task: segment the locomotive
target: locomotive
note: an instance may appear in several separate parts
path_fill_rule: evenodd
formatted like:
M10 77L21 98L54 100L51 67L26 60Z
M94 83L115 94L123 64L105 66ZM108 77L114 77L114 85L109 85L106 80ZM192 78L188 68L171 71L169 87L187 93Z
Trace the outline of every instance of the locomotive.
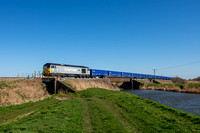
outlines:
M90 69L88 67L82 66L68 65L62 64L50 63L46 63L43 67L43 75L46 76L54 76L69 77L89 77L90 75Z
M113 71L105 70L93 69L89 69L89 67L73 65L58 64L54 63L45 63L43 67L43 76L51 76L68 77L83 77L87 78L92 77L97 77L101 78L106 77L122 77L139 78L143 79L146 78L153 78L160 79L171 80L172 78L172 77L153 75L145 74L135 73L123 72Z

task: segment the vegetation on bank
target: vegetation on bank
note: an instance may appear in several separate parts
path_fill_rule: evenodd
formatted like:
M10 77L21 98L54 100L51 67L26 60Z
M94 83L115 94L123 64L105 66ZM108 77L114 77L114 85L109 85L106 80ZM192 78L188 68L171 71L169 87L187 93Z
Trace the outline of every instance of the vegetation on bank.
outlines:
M46 91L45 84L42 83L41 79L19 79L19 80L1 81L0 82L0 106L6 106L20 104L32 101L38 101L46 98L49 96L47 92Z
M17 86L15 84L21 81L22 81L22 79L18 79L18 80L4 81L0 81L0 89L6 88L10 88L8 89L13 88Z
M11 87L8 83L4 81L0 81L0 89L5 88L11 88Z
M185 86L193 88L199 88L200 87L200 83L187 83L189 84L185 84Z
M37 110L31 110L29 115L23 117L9 123L5 123L9 120L4 121L5 118L0 117L1 122L5 122L4 125L0 125L0 132L88 132L148 132L200 132L200 117L182 111L176 110L172 108L158 103L153 101L144 99L135 95L124 92L105 90L106 89L91 88L86 90L77 92L73 94L67 95L54 95L55 98L51 98L35 103L32 106L28 103L22 105L5 107L0 107L0 114L7 113L6 115L8 116L14 112L19 110L45 103L44 106L40 106ZM56 100L54 99L59 96L64 100ZM68 100L64 99L68 96Z
M146 84L147 87L152 86L156 86L165 87L163 86L175 87L173 86L180 87L182 90L184 86L184 85L185 84Z
M147 87L153 86L157 86L164 87L164 86L173 87L175 86L181 88L179 89L190 88L199 88L200 87L200 83L191 83L179 84L173 83L175 84L146 84Z

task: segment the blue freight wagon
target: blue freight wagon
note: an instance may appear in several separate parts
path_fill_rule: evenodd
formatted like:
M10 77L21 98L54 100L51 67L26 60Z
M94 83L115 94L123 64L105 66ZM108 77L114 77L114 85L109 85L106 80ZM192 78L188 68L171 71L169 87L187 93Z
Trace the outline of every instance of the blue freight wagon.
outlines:
M122 72L122 77L132 77L132 73L124 72Z
M167 80L167 76L166 78L164 75L162 79Z
M140 74L140 78L146 78L146 74Z
M140 78L139 74L137 73L132 73L132 77L135 78Z
M90 72L91 76L104 77L108 77L108 72L109 71L105 70L91 69L90 68Z
M113 71L109 71L109 77L122 77L122 73L121 72Z
M167 80L169 80L173 79L173 77L166 77Z
M146 74L146 78L153 78L152 75Z
M155 78L155 76L153 75L151 75L151 78Z
M155 78L158 79L159 79L160 76L155 75Z

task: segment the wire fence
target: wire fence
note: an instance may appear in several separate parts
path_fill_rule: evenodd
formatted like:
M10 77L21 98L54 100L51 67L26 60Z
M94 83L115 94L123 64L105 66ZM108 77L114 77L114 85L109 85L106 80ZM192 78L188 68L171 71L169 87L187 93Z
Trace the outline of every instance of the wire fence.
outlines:
M32 78L41 78L42 76L42 72L40 71L35 71L32 73L18 73L17 76L19 78L29 78L27 79Z

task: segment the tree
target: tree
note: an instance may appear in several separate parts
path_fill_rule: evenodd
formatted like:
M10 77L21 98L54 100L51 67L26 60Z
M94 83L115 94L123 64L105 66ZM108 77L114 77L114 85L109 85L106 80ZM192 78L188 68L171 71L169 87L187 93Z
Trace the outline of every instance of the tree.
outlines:
M192 79L195 81L200 81L200 77L198 77L196 78Z
M172 83L176 83L181 84L185 83L185 80L179 77L176 77L172 79Z

